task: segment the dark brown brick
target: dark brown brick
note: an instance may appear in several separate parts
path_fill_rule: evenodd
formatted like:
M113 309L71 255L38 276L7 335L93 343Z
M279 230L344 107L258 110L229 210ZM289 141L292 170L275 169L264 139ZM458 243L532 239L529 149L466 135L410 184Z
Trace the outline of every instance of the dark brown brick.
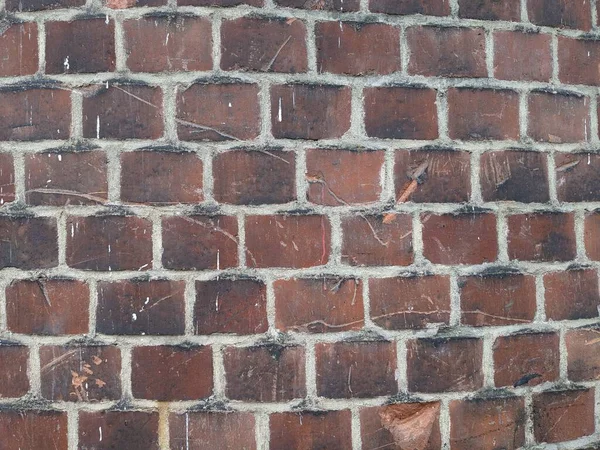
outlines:
M551 35L547 34L512 31L498 31L493 34L494 44L494 68L493 75L497 78L507 80L540 81L549 81L552 75ZM504 5L509 2L498 2L491 0L498 5Z
M13 158L11 154L7 153L0 153L0 206L14 201L15 199L15 179Z
M598 285L598 276L596 271L591 269L584 270L569 270L565 272L557 272L549 273L544 276L545 298L546 317L551 320L572 320L598 317L598 308L600 304L600 295Z
M274 2L278 5L285 7L306 9L311 10L332 10L341 12L358 11L360 7L360 0L275 0Z
M309 449L344 450L352 448L351 416L350 410L338 410L336 411L303 411L274 413L269 416L270 434L270 450Z
M487 20L501 20L519 22L521 17L520 10L520 0L479 0L475 1L471 0L459 0L459 17L464 18Z
M97 450L118 448L158 450L159 446L158 438L159 414L155 412L129 411L98 411L90 412L80 411L79 416L79 448L83 450L92 449Z
M586 214L584 225L584 239L586 252L589 258L595 261L600 261L600 211L590 213Z
M32 11L49 10L63 8L76 8L85 5L85 0L6 0L6 9L10 11Z
M2 437L2 448L7 450L20 449L53 450L68 450L68 436L67 413L63 411L53 411L13 410L7 409L0 412L0 434Z
M407 361L408 387L410 391L423 392L469 391L481 388L483 384L482 359L483 351L483 344L481 340L476 338L436 338L432 339L421 339L407 341Z
M58 263L57 225L55 218L35 217L22 217L0 216L0 252L0 268L13 267L28 270L55 267Z
M62 279L50 279L41 278L34 280L16 280L7 286L5 293L6 297L6 308L7 326L10 331L15 333L45 335L84 334L88 332L88 313L90 292L87 284L81 281Z
M531 22L537 25L564 28L574 28L588 30L592 27L592 20L590 4L587 0L528 0L527 5L528 17Z
M557 196L560 201L573 202L596 201L600 200L600 155L589 153L556 153L554 157L556 170L556 182Z
M121 396L121 357L120 350L114 346L41 346L40 351L41 379L41 392L44 398L54 401L68 401L83 402L107 400L118 400Z
M357 342L317 343L315 347L316 359L316 376L317 392L319 396L331 398L354 398L373 397L396 394L398 389L395 374L397 364L395 343L384 341Z
M163 218L162 224L163 254L162 261L164 266L169 269L182 270L223 269L237 266L238 262L237 252L238 240L237 220L235 216L175 216Z
M38 68L38 31L36 22L7 24L8 28L0 35L0 63L0 76L4 77L32 75L36 73Z
M535 92L529 95L529 109L528 136L537 141L557 143L579 142L588 140L590 135L589 98L582 96L557 93Z
M558 54L559 78L563 83L572 84L600 85L600 69L597 64L600 60L600 45L597 40L576 39L568 37L558 36Z
M227 7L231 7L241 5L247 5L252 6L259 7L263 6L263 0L177 0L178 6L206 6Z
M67 218L66 261L69 266L77 269L102 271L123 270L142 270L152 268L152 224L148 219L131 216L100 216L78 217L72 216Z
M271 113L272 133L275 138L302 139L315 140L341 137L350 127L351 90L345 86L297 84L295 85L276 85L271 88Z
M25 186L26 200L28 204L53 206L74 205L87 205L102 204L107 201L108 191L106 154L102 151L67 152L48 152L25 155Z
M172 413L169 420L170 428L170 439L171 449L184 450L188 445L192 448L191 444L200 445L212 450L228 450L232 449L247 450L256 450L255 433L255 419L253 413L243 412L187 412L183 414Z
M437 16L441 16L450 15L450 5L448 1L444 0L369 0L369 9L373 12L400 15L406 15L419 14Z
M567 352L568 378L572 381L590 381L600 379L600 339L600 330L597 328L588 328L584 329L576 329L567 331L565 338Z
M21 345L7 345L5 344L0 346L0 377L2 380L2 384L0 384L0 398L14 398L21 397L28 393L30 385L28 375L28 367L29 351L28 347ZM0 417L0 424L2 420Z

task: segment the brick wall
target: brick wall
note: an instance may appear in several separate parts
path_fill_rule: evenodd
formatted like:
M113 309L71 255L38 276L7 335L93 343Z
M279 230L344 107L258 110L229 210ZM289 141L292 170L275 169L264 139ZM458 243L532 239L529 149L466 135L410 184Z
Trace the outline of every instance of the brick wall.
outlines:
M0 0L0 251L0 449L282 449L476 449L555 448L598 448L600 437L600 337L598 272L600 256L600 147L597 103L600 83L600 31L595 0L105 0Z

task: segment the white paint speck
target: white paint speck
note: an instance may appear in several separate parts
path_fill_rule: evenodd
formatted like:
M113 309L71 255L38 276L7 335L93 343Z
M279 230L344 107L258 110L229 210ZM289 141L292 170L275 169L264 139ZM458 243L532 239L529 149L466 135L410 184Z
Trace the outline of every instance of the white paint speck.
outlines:
M97 139L101 138L100 137L100 118L98 114L97 119L97 125L96 123Z
M150 299L151 298L147 297L144 303L144 305L147 305L149 303Z
M217 294L215 302L215 309L217 313L219 310L219 294Z
M68 71L70 67L69 60L69 56L67 56L64 61L63 65L66 71Z
M109 24L109 17L107 13L105 20L105 23L108 24Z
M228 104L229 109L230 108L232 108L232 104L230 101Z
M165 42L165 46L168 44L170 33L167 33Z
M102 442L103 438L103 434L102 427L99 427L99 441Z
M137 320L137 315L136 313L132 313L132 320L135 321Z
M278 122L282 122L282 99L283 98L279 97L278 106L279 106L278 111Z
M63 161L62 160L62 156L63 155L59 154L57 156L59 162Z

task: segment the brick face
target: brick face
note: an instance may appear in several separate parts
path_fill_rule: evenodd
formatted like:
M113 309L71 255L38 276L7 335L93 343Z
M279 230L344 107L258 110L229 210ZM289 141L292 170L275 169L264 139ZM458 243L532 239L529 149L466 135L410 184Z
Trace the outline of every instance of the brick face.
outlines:
M589 139L589 99L582 96L541 92L534 92L529 97L529 114L535 119L529 121L528 133L531 138L537 141L556 143L585 141Z
M36 73L38 68L38 50L37 41L38 33L37 24L30 22L11 24L0 37L0 57L3 63L0 67L0 76L6 77L11 76L19 76L32 75Z

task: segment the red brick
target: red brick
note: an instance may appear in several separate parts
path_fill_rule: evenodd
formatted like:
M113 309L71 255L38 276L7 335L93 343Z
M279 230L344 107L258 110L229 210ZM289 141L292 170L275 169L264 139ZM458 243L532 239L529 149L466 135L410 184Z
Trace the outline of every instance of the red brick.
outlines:
M133 398L161 401L196 400L208 397L212 394L213 386L213 374L212 351L211 347L205 346L153 346L149 347L137 347L132 350L132 373L131 377Z
M162 261L164 266L169 269L182 270L223 269L237 266L238 262L237 254L238 238L237 218L233 216L175 216L163 218L162 224L163 254Z
M212 45L211 22L206 18L178 15L158 16L145 16L138 19L126 20L123 24L128 69L136 72L206 71L212 69Z
M525 445L525 428L526 414L523 398L515 397L505 397L501 398L462 400L454 400L449 403L450 415L450 449L457 449L471 448L476 449L496 449L515 450Z
M162 102L162 92L160 88L143 85L124 84L111 86L107 89L102 86L83 98L83 134L86 138L109 139L159 139L163 133Z
M58 264L57 226L55 218L20 216L0 216L0 235L2 239L0 243L0 268L13 267L21 269L40 269L54 267Z
M279 138L317 140L331 138L339 138L348 131L350 124L351 91L349 87L329 85L295 84L297 85L276 85L271 88L271 120L273 137Z
M506 0L502 1L494 0L481 0L477 1L467 0L459 0L459 17L464 18L487 20L501 20L519 22L521 17L520 10L520 0Z
M2 380L0 387L0 398L14 398L21 397L28 393L30 385L28 375L28 367L29 351L28 347L20 345L14 345L2 343L0 346L0 377Z
M483 383L482 361L483 345L481 339L471 338L435 338L429 339L410 340L407 344L407 363L408 387L410 391L421 392L428 392L465 391L476 390L482 387Z
M252 6L259 7L263 6L263 0L177 0L178 6L208 6L227 7L231 7L241 5L247 5Z
M531 138L537 141L556 143L579 142L588 140L590 135L589 98L579 95L558 93L534 92L529 95L529 111L528 134Z
M402 15L422 14L424 15L441 16L450 15L450 3L445 0L369 0L369 11L389 14Z
M452 88L448 90L449 120L449 134L452 139L471 140L517 140L519 136L519 96L515 91L503 90L460 88Z
M274 413L269 416L270 440L269 450L308 449L344 450L352 447L351 414L350 410L338 410L336 411L303 411Z
M552 75L551 35L531 32L498 31L494 33L494 77L505 80L530 81L549 81ZM507 2L493 2L499 5L503 5Z
M15 201L15 179L13 159L12 155L8 153L0 153L0 205L2 205Z
M567 331L565 338L567 352L568 378L572 381L594 381L600 379L600 342L599 338L600 330L596 328L581 328Z
M161 6L166 4L167 0L105 0L106 6L110 8L117 9L124 9L133 7L154 6Z
M319 71L339 74L358 75L388 74L399 71L401 66L399 29L389 25L378 23L369 23L328 21L317 23L315 31L317 52L317 67Z
M586 213L584 225L584 239L586 252L589 258L595 261L600 261L600 211L595 211L587 214Z
M348 216L342 217L342 263L354 266L363 266L410 265L413 261L412 230L412 217L407 214L399 214L391 213L386 215L368 215Z
M79 416L79 449L104 449L121 448L159 450L158 438L159 414L155 412L129 411L98 411L90 412L80 411Z
M19 141L53 139L68 139L70 135L71 117L71 108L70 91L61 89L41 86L40 87L13 86L0 89L0 115L3 119L0 129L0 140L11 141Z
M237 150L217 154L213 160L213 175L214 179L213 194L216 201L224 203L257 205L262 204L274 204L291 202L296 198L295 179L295 153L271 149L259 149L255 150Z
M398 389L395 377L397 364L395 343L386 341L365 341L357 342L318 343L315 347L316 359L316 382L318 395L330 398L356 398L373 397L396 394Z
M598 287L598 279L597 272L591 269L569 270L565 272L559 272L549 273L544 276L546 315L549 320L572 320L598 317L598 308L600 304L600 295Z
M250 279L228 279L218 278L213 280L203 281L196 281L196 301L194 309L194 328L196 334L205 335L217 333L250 334L256 334L266 332L268 328L266 306L266 286L260 280Z
M423 227L422 231L424 248L423 252L425 257L435 264L479 264L496 261L498 250L496 227L496 219L494 215L489 213L463 213L459 214L423 214L421 220Z
M375 202L379 200L382 188L380 182L385 156L383 151L361 151L337 149L311 149L306 152L306 178L309 183L308 196L309 201L314 203L332 206L337 206Z
M499 272L488 274L484 273L480 275L459 278L459 283L462 315L461 322L465 325L478 327L485 326L498 326L532 322L536 312L536 291L535 280L533 276L508 272Z
M304 397L306 393L306 385L305 368L306 364L304 346L283 346L275 344L250 347L225 347L223 354L226 377L226 389L225 394L229 399L256 402L282 402Z
M114 20L102 18L92 19L81 19L68 22L49 21L45 24L46 32L46 40L45 55L46 59L45 70L47 74L78 73L111 72L115 70L115 35Z
M271 215L253 216L246 216L246 257L248 266L257 268L272 267L303 268L327 264L329 258L331 237L331 227L327 217L319 215Z
M576 249L574 225L574 215L570 213L541 212L537 213L514 215L508 217L508 255L510 259L529 261L568 261L574 259L576 255Z
M564 28L574 28L588 30L592 27L592 19L590 6L590 2L583 0L528 0L527 5L528 17L531 22L537 25Z
M469 200L471 190L470 175L470 153L461 151L450 151L402 150L396 152L394 173L397 199L401 198L411 191L412 185L417 182L416 190L406 200L416 202L465 202Z
M208 411L206 412L187 412L183 414L173 413L169 417L170 431L170 440L171 448L181 450L192 444L197 444L212 450L227 450L231 449L250 450L256 450L255 433L255 419L253 413L243 412L216 412Z
M84 5L86 0L6 0L6 9L10 11L32 11L49 10L61 8L76 8Z
M303 21L299 20L290 21L283 18L255 18L243 17L238 19L224 21L221 26L221 69L266 72L276 72L291 73L306 72L308 67L306 45L306 29Z
M23 23L15 23L9 24L7 29L0 35L0 62L0 76L6 77L32 75L36 73L38 68L38 33L37 24L33 22L27 22Z
M85 270L107 271L116 270L144 270L152 267L152 224L148 219L131 216L100 216L78 217L72 216L67 218L66 262L70 267Z
M283 331L290 331L314 333L335 332L354 330L360 330L364 324L364 318L362 286L358 280L349 278L338 278L324 275L318 278L297 278L274 281L275 308L276 312L275 324L277 328Z
M600 68L598 67L600 60L600 45L597 40L576 39L568 37L558 36L558 54L559 78L563 83L572 84L600 85Z
M203 174L203 164L200 158L193 152L147 151L134 151L121 154L121 198L124 202L133 203L147 203L159 205L185 203L195 203L202 202L204 198L202 174Z
M495 152L487 152L481 155L480 166L480 179L483 201L513 201L526 203L535 202L543 203L549 201L549 195L547 165L547 155L541 152L519 151L499 151Z
M88 315L90 293L88 285L81 281L65 279L51 279L39 278L35 280L16 280L7 286L5 293L6 297L6 307L7 327L11 332L24 334L47 335L83 334L88 332Z
M28 204L53 206L74 205L92 205L106 203L108 193L107 170L107 157L103 151L85 151L81 152L62 151L56 152L33 153L25 156L25 186L26 200Z
M118 400L121 396L121 357L120 350L114 346L41 346L40 351L41 379L41 393L44 398L54 401L74 401L85 402L107 400Z
M458 28L421 26L409 28L405 34L410 51L410 61L407 69L409 74L429 76L452 77L487 77L485 33L483 28Z
M97 331L104 334L131 335L170 335L183 334L185 327L185 303L184 299L185 283L181 281L157 280L124 280L112 282L98 282Z
M402 329L413 329L426 328L429 324L440 323L448 324L450 317L450 279L446 276L411 276L405 277L369 279L371 318L374 323L383 328L395 330Z
M422 450L439 450L441 446L439 419L440 405L438 401L428 403L399 403L380 406L361 408L360 413L360 427L362 444L364 449L400 448L418 448Z
M595 201L600 200L600 155L592 153L556 153L554 156L556 171L556 182L557 196L559 201L572 202Z
M2 448L7 450L20 449L53 450L68 450L68 440L67 433L68 429L67 420L67 413L63 411L36 411L16 410L5 409L0 412L0 434L2 437Z
M429 140L438 138L438 128L436 102L436 91L432 89L422 88L392 87L381 87L365 88L364 93L365 125L367 136L391 139L418 139Z
M275 0L275 3L280 6L294 8L299 8L311 10L332 10L341 12L358 11L360 7L360 0Z
M595 402L593 389L573 389L575 390L542 392L533 395L533 417L535 438L537 442L546 442L551 443L555 442L568 441L581 437L593 434L595 429L594 420L594 408Z

